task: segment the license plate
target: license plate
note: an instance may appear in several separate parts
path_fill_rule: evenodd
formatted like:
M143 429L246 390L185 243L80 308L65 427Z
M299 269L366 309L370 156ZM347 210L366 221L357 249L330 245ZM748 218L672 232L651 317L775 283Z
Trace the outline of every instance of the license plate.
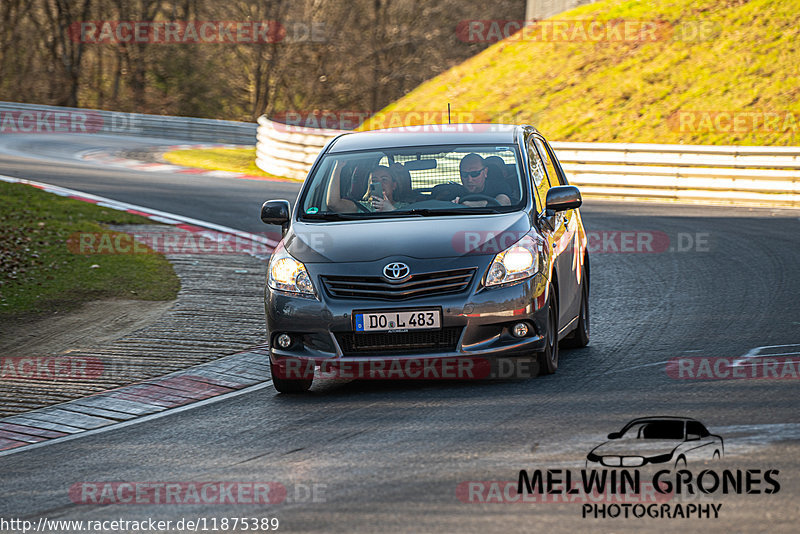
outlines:
M437 309L429 310L409 310L385 312L354 312L355 332L376 332L441 329L441 311Z

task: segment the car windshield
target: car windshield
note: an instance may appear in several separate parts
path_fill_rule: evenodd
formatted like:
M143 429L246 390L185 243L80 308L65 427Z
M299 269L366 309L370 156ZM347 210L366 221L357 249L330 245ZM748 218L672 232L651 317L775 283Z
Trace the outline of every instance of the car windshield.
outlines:
M659 420L655 421L649 421L635 424L628 428L624 433L624 437L628 439L645 439L682 440L684 437L684 422L671 420Z
M513 146L479 145L393 148L325 155L310 178L300 202L300 217L304 220L345 220L349 219L454 215L516 211L525 205L527 191L520 177L519 158Z

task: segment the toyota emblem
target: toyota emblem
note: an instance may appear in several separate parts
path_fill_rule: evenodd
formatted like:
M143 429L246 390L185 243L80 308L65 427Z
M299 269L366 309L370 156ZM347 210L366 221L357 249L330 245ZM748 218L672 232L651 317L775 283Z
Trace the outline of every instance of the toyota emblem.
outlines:
M398 262L394 262L386 265L383 270L383 273L386 278L390 280L400 280L408 276L410 272L410 268L406 264Z

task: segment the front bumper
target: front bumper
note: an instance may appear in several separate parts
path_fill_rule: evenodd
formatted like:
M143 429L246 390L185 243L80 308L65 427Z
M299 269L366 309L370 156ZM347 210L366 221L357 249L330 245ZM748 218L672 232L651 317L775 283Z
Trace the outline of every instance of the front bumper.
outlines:
M504 357L531 357L545 348L548 280L541 274L507 287L483 288L479 281L485 269L479 269L467 289L461 293L397 301L377 300L357 300L334 298L326 291L318 277L314 277L318 298L302 298L267 288L265 294L266 321L270 339L270 359L273 366L283 367L287 361L301 361L322 367L380 361L421 362L471 359L482 361ZM384 350L376 346L366 350L353 350L353 336L365 336L354 332L352 311L432 308L441 308L441 328L453 339L435 346L394 346ZM530 326L527 337L518 338L511 334L512 325L524 321ZM277 347L276 337L287 333L292 339L292 344L284 349Z

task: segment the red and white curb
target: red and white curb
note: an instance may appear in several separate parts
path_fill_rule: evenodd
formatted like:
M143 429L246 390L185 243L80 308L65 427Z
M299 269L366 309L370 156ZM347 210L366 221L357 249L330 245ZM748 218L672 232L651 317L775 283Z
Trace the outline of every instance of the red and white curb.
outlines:
M261 389L271 385L268 361L268 350L266 346L259 346L251 349L161 377L83 398L0 419L0 456L110 430L164 416ZM250 254L262 260L265 256L260 252L271 251L277 245L277 241L264 236L238 230L208 222L118 201L95 195L40 182L0 175L0 181L25 184L50 193L145 217L156 222L171 225L192 232L205 232L209 230L221 234L220 238L232 236L253 242Z
M19 178L0 175L0 181L24 184L60 196L91 203L104 207L145 217L155 222L171 225L190 232L200 232L209 237L214 238L214 234L206 232L210 230L219 234L217 238L221 241L233 235L239 239L252 242L253 246L249 251L250 255L263 259L264 252L269 253L278 244L278 240L266 236L238 230L228 227L175 214L152 209L62 187Z
M296 180L274 177L268 177L230 171L210 170L165 163L148 162L120 157L114 152L100 149L95 149L79 153L78 157L83 160L105 165L121 167L131 170L150 172L166 172L180 174L200 175L211 177L244 179L251 180L296 182ZM226 148L242 148L242 145L222 144L197 144L193 145L180 145L158 146L149 149L155 154L177 150L184 150Z
M271 385L267 346L259 346L175 373L79 399L0 419L0 457L34 448L96 434L158 418L262 389Z

